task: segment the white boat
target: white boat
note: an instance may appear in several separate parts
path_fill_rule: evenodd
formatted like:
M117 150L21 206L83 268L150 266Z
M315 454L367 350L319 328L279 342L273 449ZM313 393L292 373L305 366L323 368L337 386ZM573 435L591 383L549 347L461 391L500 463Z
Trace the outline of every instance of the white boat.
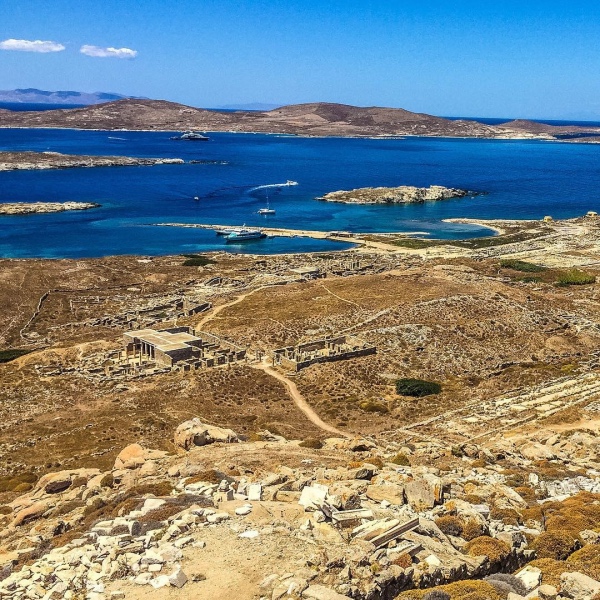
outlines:
M267 196L267 206L266 208L262 208L257 211L257 214L262 215L271 215L276 214L276 211L270 207L268 195Z
M234 243L246 241L267 238L266 234L260 230L256 229L243 229L232 232L225 237L226 243Z
M185 132L179 136L172 137L171 140L178 140L199 141L208 141L210 138L198 132L189 131Z

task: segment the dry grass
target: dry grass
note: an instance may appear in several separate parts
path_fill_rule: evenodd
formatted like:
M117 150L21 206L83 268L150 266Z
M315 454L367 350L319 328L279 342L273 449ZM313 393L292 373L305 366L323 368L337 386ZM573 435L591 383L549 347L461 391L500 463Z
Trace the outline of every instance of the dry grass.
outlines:
M457 537L461 536L463 533L464 524L462 520L458 517L451 515L445 515L435 519L435 523L442 532L447 535L451 535Z
M450 594L451 600L502 600L502 596L498 594L495 588L487 582L479 580L467 580L463 581L459 581L444 585L428 589L418 590L411 590L402 592L395 600L423 600L424 596L433 591L441 591Z
M550 558L536 559L528 564L538 568L542 571L542 584L548 584L560 589L560 578L563 573L570 572L580 572L596 580L600 580L600 565L597 563L592 563L585 561L562 561Z
M511 549L505 542L488 536L480 536L467 543L464 550L471 556L487 556L493 563L498 562L506 558L509 554Z
M578 539L576 535L570 531L566 530L556 530L552 531L547 531L542 533L532 542L531 547L535 551L538 558L551 558L557 560L565 560L576 548L578 543Z

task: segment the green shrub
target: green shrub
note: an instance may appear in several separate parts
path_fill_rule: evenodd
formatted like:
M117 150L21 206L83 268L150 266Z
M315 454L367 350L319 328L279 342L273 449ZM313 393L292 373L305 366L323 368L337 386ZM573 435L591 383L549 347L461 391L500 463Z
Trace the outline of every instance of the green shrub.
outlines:
M439 394L442 389L441 385L435 382L417 379L406 378L397 380L396 385L396 392L400 395L412 397L422 397L430 395Z
M587 285L595 283L596 279L595 275L576 269L572 269L572 270L562 273L557 278L556 285L561 287L573 285Z
M215 264L216 262L215 260L202 255L191 254L182 255L187 259L183 262L183 266L205 266L211 264Z
M393 458L391 458L389 462L401 466L410 466L410 462L408 458L405 454L401 453L397 453Z
M30 353L33 350L29 349L8 349L6 350L0 350L0 363L4 363L9 362L15 359Z
M368 400L359 403L359 408L366 412L375 412L383 414L388 413L389 409L383 404L372 400Z
M544 271L547 269L545 267L524 261L519 260L515 259L504 259L500 261L500 266L503 268L507 268L518 271L531 273Z

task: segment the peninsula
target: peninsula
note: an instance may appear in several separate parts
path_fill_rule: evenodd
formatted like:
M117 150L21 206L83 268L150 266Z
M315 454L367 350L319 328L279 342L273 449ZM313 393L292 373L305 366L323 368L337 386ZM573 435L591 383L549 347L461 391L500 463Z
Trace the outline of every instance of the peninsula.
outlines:
M0 171L58 169L121 166L148 166L164 164L184 164L183 159L173 158L135 158L123 156L104 156L70 155L53 152L0 152Z
M328 193L315 199L325 201L352 204L406 204L423 203L427 201L437 201L474 195L474 193L465 190L433 185L427 188L420 188L412 186L386 187L372 187L360 188L347 191L342 190Z
M394 108L372 107L359 107L341 104L320 102L290 105L266 111L225 111L201 109L162 100L125 99L86 107L46 111L18 111L0 110L0 127L42 128L113 129L175 131L187 130L292 134L309 136L376 137L405 136L453 137L505 139L535 139L565 141L575 138L583 140L592 133L600 134L600 127L555 126L522 120L495 125L484 124L475 120L461 119L455 120Z
M51 213L78 210L85 210L100 207L101 205L96 203L80 202L39 202L31 203L18 202L14 203L0 203L0 215L25 215L37 213Z

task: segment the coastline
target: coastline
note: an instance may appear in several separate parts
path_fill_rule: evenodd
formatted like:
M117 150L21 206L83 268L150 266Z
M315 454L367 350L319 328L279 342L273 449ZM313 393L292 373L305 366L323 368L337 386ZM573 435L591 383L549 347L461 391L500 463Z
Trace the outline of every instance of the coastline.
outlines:
M459 136L424 134L396 134L366 135L351 134L345 135L306 134L289 132L261 131L220 130L202 129L204 133L211 134L222 133L256 135L280 136L304 138L331 139L361 139L384 140L401 140L414 138L418 139L427 138L432 139L510 141L518 141L574 143L572 139L560 139L542 135L537 136L527 135L503 136ZM182 129L161 129L157 128L149 129L128 129L118 128L114 129L100 128L37 126L12 126L0 125L0 129L31 130L54 130L77 131L113 132L134 133L139 132L154 133L180 133ZM576 143L594 145L600 143L596 141L584 141L585 137Z

